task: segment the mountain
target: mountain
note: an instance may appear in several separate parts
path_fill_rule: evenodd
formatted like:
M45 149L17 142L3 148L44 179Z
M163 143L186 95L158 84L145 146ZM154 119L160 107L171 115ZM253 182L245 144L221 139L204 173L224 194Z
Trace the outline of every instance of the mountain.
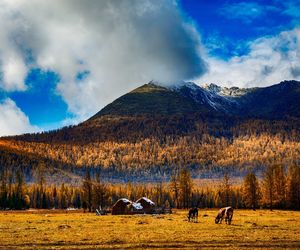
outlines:
M34 181L35 172L44 169L47 173L48 182L79 182L86 169L90 169L93 173L100 171L103 177L110 181L148 181L168 179L174 169L187 167L191 170L193 177L219 177L225 170L237 175L241 175L250 170L261 172L266 165L274 161L288 164L300 158L300 81L285 81L269 87L244 89L235 87L227 88L212 84L199 86L191 82L183 82L167 86L151 81L113 101L89 119L76 126L67 127L54 131L10 137L0 138L0 170L9 169L23 169L29 181Z
M261 118L268 119L286 119L294 117L299 119L300 115L300 82L294 81L284 81L279 84L264 88L257 88L244 95L240 99L241 106L239 110L240 113L245 113L249 117Z
M89 120L98 118L106 115L113 116L161 115L169 116L176 115L200 114L204 116L227 116L249 118L274 119L284 119L287 117L300 117L300 102L298 101L300 96L300 82L294 81L285 81L269 87L261 88L255 88L221 87L215 84L208 84L201 87L191 82L184 82L166 87L163 86L159 83L151 81L151 82L140 87L124 95L105 107Z
M153 82L150 82L124 95L117 99L113 102L105 107L93 117L91 119L106 115L114 116L127 115L133 116L137 115L154 114L168 115L183 114L189 114L198 112L202 112L206 114L213 111L211 107L205 103L199 105L192 99L183 95L178 91L172 91L172 89L164 87L158 85Z
M204 85L203 87L197 85L191 82L184 82L166 87L161 85L161 83L151 81L151 82L140 87L122 96L109 104L87 121L80 125L86 125L93 126L102 122L103 117L125 117L130 120L129 116L137 119L140 117L155 119L157 117L160 119L167 117L169 120L172 117L190 117L197 121L200 117L204 120L214 119L214 122L222 119L229 122L233 122L237 119L274 119L281 120L300 117L300 82L294 81L285 81L273 86L262 88L243 88L233 87L229 88L225 87L221 87L215 84Z
M278 84L263 88L243 88L233 87L229 88L225 87L221 87L215 84L208 84L203 86L203 89L194 85L188 84L180 88L181 92L185 93L196 101L204 102L208 103L217 110L233 116L252 118L271 119L285 119L288 117L300 117L300 104L299 100L300 94L300 82L296 81L284 81Z

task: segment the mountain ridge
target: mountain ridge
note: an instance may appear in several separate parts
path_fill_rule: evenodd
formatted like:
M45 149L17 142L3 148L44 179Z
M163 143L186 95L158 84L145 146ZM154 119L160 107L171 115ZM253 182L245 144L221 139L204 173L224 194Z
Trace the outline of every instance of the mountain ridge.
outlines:
M93 117L97 117L105 115L127 115L150 114L159 114L170 115L177 114L198 113L204 115L225 115L269 119L273 118L277 119L294 116L299 117L300 104L297 100L300 96L300 82L294 81L284 81L278 84L267 87L255 88L221 87L215 84L200 86L190 82L182 82L178 84L163 87L160 83L152 81L137 88L122 96L106 106ZM279 111L277 115L277 108Z

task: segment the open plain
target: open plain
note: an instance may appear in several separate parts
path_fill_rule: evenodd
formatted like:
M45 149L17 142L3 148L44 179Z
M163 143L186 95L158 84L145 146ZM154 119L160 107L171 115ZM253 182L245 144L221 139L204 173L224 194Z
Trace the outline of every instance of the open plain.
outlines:
M84 213L80 211L31 210L18 212L10 211L0 213L0 249L110 249L114 248L123 249L229 249L280 249L287 248L300 249L300 212L293 211L241 210L235 210L232 225L220 224L215 224L214 220L217 210L201 210L198 223L188 222L186 217L187 211L183 210L175 210L173 214L163 215L149 215L97 216L91 213Z

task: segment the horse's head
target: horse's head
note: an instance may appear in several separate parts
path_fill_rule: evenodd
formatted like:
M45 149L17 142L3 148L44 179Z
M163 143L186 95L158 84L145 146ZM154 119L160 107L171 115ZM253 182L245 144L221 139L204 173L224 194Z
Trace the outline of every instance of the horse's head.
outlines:
M215 223L218 224L220 220L219 214L215 219Z

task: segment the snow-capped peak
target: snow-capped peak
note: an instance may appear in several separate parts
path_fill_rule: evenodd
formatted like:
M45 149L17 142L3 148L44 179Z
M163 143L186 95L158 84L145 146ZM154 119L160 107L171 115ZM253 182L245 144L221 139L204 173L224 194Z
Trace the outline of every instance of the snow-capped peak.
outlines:
M221 96L228 97L240 97L252 91L254 89L252 88L248 88L230 87L222 87L216 84L212 83L208 84L203 84L202 87L212 93L217 94Z
M213 93L218 94L222 91L222 87L219 86L213 83L209 83L211 84L203 84L203 88Z

